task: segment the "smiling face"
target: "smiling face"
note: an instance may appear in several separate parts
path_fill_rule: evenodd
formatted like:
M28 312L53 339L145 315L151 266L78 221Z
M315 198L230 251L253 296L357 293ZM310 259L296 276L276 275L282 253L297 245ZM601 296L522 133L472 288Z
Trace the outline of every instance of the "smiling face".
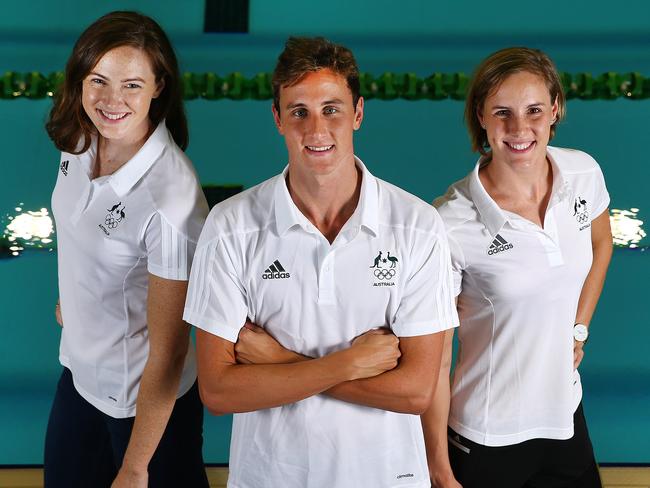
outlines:
M83 81L82 90L82 106L101 136L112 143L130 143L138 141L146 137L150 129L149 110L152 100L158 96L163 86L157 83L147 54L142 50L129 46L122 46L111 50L104 54Z
M492 162L520 165L542 164L546 157L546 150L550 137L551 126L556 120L558 108L558 101L551 101L549 90L542 78L529 72L521 72L510 75L487 97L478 117L486 132L492 155Z
M363 116L363 98L359 100L355 111L352 93L344 77L327 68L306 74L298 83L280 88L279 111L273 106L274 120L279 131L284 137L288 151L290 172L297 176L301 175L321 176L341 174L354 169L353 132L360 127Z

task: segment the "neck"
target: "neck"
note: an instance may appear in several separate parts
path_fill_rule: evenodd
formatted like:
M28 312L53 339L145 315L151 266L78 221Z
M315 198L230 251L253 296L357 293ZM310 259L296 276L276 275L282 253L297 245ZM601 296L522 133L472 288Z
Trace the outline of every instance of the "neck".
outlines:
M551 165L546 157L539 162L527 165L516 166L495 161L491 161L479 171L479 176L486 190L493 198L497 195L508 197L512 199L522 198L535 201L541 201L551 191L553 178Z
M114 140L105 138L99 135L95 168L95 177L103 176L113 174L131 159L143 146L153 131L152 125L150 122L144 131L126 139Z
M348 168L341 170L343 174L305 177L290 169L287 178L287 185L291 197L297 207L328 240L331 244L343 226L352 215L357 207L360 195L362 176L360 169L353 164Z

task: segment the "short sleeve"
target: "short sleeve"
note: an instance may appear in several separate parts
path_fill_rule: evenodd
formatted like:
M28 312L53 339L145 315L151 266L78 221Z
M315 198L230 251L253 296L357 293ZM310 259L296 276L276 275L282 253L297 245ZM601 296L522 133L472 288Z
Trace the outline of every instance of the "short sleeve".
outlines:
M593 220L599 216L608 208L610 201L610 197L606 187L604 176L600 166L596 164L595 172L596 174L594 180L594 199L593 212L591 212L591 219Z
M423 335L434 333L458 326L458 320L453 293L453 282L448 242L445 234L441 232L437 234L428 234L426 241L419 246L423 251L411 262L411 269L392 328L393 332L398 336L403 337Z
M201 329L234 343L237 341L238 335L246 320L248 309L245 289L234 267L229 253L223 241L215 239L204 243L202 234L192 268L184 313L183 317L185 321Z
M196 247L196 242L180 232L173 226L159 213L155 213L145 230L144 240L147 257L147 268L150 273L165 279L178 280L188 280L192 261Z

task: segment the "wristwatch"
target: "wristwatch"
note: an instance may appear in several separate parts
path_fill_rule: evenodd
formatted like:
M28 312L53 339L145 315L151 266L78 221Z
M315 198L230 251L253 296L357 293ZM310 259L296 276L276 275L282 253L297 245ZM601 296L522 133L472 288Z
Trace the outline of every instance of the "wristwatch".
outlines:
M575 323L573 330L573 336L575 340L579 342L586 343L587 339L589 335L588 329L586 325L579 323Z

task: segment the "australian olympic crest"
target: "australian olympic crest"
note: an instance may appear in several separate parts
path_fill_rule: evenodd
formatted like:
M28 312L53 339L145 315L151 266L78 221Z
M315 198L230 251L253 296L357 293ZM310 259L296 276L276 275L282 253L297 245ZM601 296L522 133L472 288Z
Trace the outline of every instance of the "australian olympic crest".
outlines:
M395 282L393 280L396 276L398 272L398 267L399 259L393 254L392 256L390 251L379 251L377 256L373 260L371 267L370 265L374 279L373 286L395 286Z

